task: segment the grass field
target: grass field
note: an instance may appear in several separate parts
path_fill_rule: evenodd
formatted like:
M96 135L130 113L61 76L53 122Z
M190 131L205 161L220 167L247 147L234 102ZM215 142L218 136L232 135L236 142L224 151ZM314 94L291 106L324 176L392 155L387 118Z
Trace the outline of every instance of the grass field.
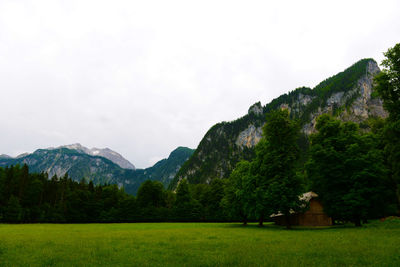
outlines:
M382 222L376 221L361 228L343 227L316 229L300 228L289 230L271 225L261 228L251 225L244 227L238 224L216 223L148 223L126 224L44 224L18 225L0 224L0 266L200 266L400 266L400 219Z

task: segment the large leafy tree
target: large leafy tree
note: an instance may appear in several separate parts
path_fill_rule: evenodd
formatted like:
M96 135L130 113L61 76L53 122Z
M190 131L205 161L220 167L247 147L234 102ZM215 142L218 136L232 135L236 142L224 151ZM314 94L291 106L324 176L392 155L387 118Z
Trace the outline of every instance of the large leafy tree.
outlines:
M385 145L384 149L386 158L386 162L390 172L390 177L397 196L398 211L400 214L400 42L392 48L389 48L387 52L384 53L385 58L382 62L383 70L375 78L376 85L375 89L383 100L384 108L389 112L389 116L386 122L383 132L384 141Z
M141 207L152 207L156 208L164 206L165 202L164 195L164 190L163 186L160 182L148 180L143 183L142 184L138 190L137 199L137 204Z
M307 172L308 176L312 182L312 190L319 194L320 198L323 202L325 211L335 219L355 222L355 226L361 226L361 221L370 217L383 215L386 211L386 200L389 194L385 182L385 170L382 153L377 146L378 143L373 134L362 134L355 123L349 122L344 123L325 114L319 117L316 125L317 133L311 136L310 160L307 165Z
M235 168L232 172L227 182L225 189L225 194L222 203L230 218L240 218L243 222L244 225L246 225L249 217L254 211L255 195L255 180L252 176L250 172L251 168L251 162L243 160L238 162Z
M299 148L297 144L299 133L299 126L297 122L290 119L288 110L278 110L270 112L267 116L267 120L263 130L263 138L256 147L256 157L252 164L252 172L256 180L256 215L258 216L260 227L265 217L273 213L282 213L286 218L288 228L290 228L290 221L289 219L291 212L299 210L301 206L299 196L303 191L299 177L296 174L296 169L299 156Z

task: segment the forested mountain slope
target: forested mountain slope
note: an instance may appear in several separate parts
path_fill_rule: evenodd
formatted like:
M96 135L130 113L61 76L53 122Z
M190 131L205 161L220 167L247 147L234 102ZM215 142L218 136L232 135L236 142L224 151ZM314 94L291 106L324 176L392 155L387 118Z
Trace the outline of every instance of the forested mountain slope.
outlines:
M318 116L325 113L331 114L345 121L351 121L360 123L361 128L366 128L368 119L372 117L386 117L387 113L383 110L382 101L372 93L373 78L380 70L376 62L372 59L362 59L344 71L323 81L314 88L301 87L279 97L262 107L259 102L249 108L248 114L234 121L228 122L222 122L215 125L208 131L191 157L181 168L170 185L170 188L175 188L179 181L184 178L188 179L189 183L208 183L217 178L227 178L239 159L252 159L254 152L254 147L262 136L262 126L265 122L265 115L272 110L286 107L290 112L290 116L300 121L304 138L315 130L315 123Z

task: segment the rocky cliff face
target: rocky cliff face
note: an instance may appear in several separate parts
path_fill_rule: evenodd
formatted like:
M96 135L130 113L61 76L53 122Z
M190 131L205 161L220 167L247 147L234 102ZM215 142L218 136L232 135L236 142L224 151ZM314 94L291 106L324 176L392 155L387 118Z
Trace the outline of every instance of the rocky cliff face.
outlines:
M252 124L250 124L248 128L243 131L239 133L238 137L236 140L235 144L240 147L244 147L251 148L255 146L258 143L262 136L262 127L257 127Z
M316 118L322 114L328 113L329 114L335 115L343 121L352 121L358 123L364 122L371 117L380 117L385 118L389 115L383 108L383 103L381 99L372 97L373 78L380 70L376 62L371 60L367 62L365 74L358 79L355 86L350 90L333 93L327 100L326 105L318 108L318 110L310 115L310 122L305 124L302 129L306 134L312 134L315 130Z
M325 80L314 88L302 87L279 97L263 107L258 103L251 106L247 115L235 121L219 123L209 130L190 159L185 163L171 183L170 188L175 188L181 179L186 178L192 183L207 183L216 178L228 177L237 162L242 159L251 159L254 155L254 147L259 141L262 136L262 127L265 122L265 115L272 110L282 108L288 109L292 118L299 120L304 134L309 135L315 131L316 118L322 114L327 113L346 121L352 121L361 124L371 117L386 117L387 113L383 108L381 99L372 96L373 78L380 70L376 62L372 59L363 59L342 72Z
M235 142L235 144L239 147L243 147L252 148L258 143L262 136L262 127L260 126L256 127L256 125L252 124L250 124L246 129L240 132ZM249 108L248 113L251 116L253 113L256 117L263 116L263 109L260 102L257 102Z

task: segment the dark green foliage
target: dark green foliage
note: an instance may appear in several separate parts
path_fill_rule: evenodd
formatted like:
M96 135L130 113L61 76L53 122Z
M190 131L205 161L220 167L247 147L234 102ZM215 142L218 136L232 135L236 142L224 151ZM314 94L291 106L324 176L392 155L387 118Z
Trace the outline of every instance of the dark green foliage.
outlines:
M0 217L3 221L10 222L85 222L108 221L123 221L124 217L116 212L120 209L120 203L129 196L115 185L93 186L93 184L87 184L83 179L81 183L73 181L66 175L61 178L55 176L48 180L47 174L41 174L29 173L27 165L21 166L17 165L8 167L4 169L0 168L0 204Z
M29 173L29 169L26 165L22 166L17 165L0 169L0 222L27 223L43 222L66 223L95 222L130 222L153 221L222 221L226 220L222 207L220 203L224 195L224 183L220 180L213 182L209 185L202 185L198 188L191 188L185 180L181 182L176 193L172 191L166 191L161 182L148 180L141 184L136 198L126 193L123 188L119 188L115 185L95 185L91 180L88 184L84 178L79 183L73 180L67 175L60 178L55 176L48 180L47 174Z
M221 220L223 217L223 213L222 209L221 202L224 196L225 181L221 179L213 179L210 185L210 194L208 198L208 203L206 211L208 215L211 220L216 221Z
M186 179L183 179L179 184L176 191L176 201L174 207L174 220L183 221L224 221L226 218L223 212L223 209L221 205L221 201L224 195L224 183L219 179L214 180L210 185L206 184L189 185Z
M258 218L260 226L272 213L281 213L288 217L294 211L298 211L302 209L302 203L299 198L303 190L301 180L296 172L299 167L300 151L298 144L299 138L299 126L297 122L290 119L288 110L276 110L269 113L266 120L267 121L263 128L263 137L256 147L256 157L252 162L242 161L238 163L228 179L224 197L222 203L228 212L228 216L239 218L246 224L249 218Z
M184 179L179 184L177 188L176 195L176 201L174 207L174 215L176 219L183 221L189 221L198 219L200 214L200 209L198 201L194 201L189 190L189 186L187 181L188 180Z
M191 201L191 196L189 190L189 186L186 178L179 183L176 194L176 201L177 205L181 204L182 203L187 203Z
M22 213L22 209L18 198L14 196L11 196L4 210L4 220L13 223L21 221Z
M267 121L263 129L263 138L256 147L256 157L252 164L251 171L256 180L256 214L261 224L266 216L276 213L281 213L288 217L291 211L299 211L301 204L299 197L303 191L299 177L296 174L296 168L300 153L297 143L299 132L299 126L297 122L290 119L289 114L287 110L277 110L269 113L267 117Z
M389 174L392 184L395 189L397 198L398 212L400 215L400 119L392 122L390 121L385 125L383 135L384 149L386 164L389 170Z
M382 134L386 163L390 173L389 174L392 184L395 189L397 197L398 212L400 215L400 42L392 48L389 48L387 52L384 53L385 59L381 62L384 68L380 74L375 77L375 81L376 85L375 90L383 100L384 108L389 112L389 116L383 129Z
M400 120L400 42L393 47L394 48L389 48L387 52L384 53L385 57L386 58L382 61L382 65L384 68L380 74L375 77L376 86L375 89L379 94L383 100L385 109L389 112L391 121Z
M362 134L359 130L356 124L349 122L344 123L334 119L328 115L321 115L317 121L317 128L318 132L311 137L310 159L307 165L307 173L312 182L312 190L319 194L321 201L323 202L325 211L336 220L352 221L357 225L361 225L361 220L373 217L381 217L386 215L391 212L390 200L392 196L391 190L388 186L382 152L379 148L377 137L372 134Z
M167 219L166 214L166 206L165 191L163 186L160 182L156 181L147 180L140 186L138 192L136 202L139 209L140 215L140 220L147 221L145 220L156 221L161 221Z
M223 180L219 179L213 179L210 185L203 187L198 187L203 189L202 195L200 199L198 200L201 204L203 208L203 215L206 220L215 221L219 221L224 219L224 215L223 208L221 202L224 196L225 184Z
M251 218L251 214L255 214L255 210L256 196L255 197L256 189L256 181L251 174L251 163L248 161L240 161L232 172L228 180L225 189L225 194L222 203L227 214L229 218L234 219L238 218L246 225L248 220Z
M137 204L141 207L146 207L150 206L157 207L161 207L165 205L163 193L164 189L163 190L163 186L160 182L148 180L147 179L140 187L138 191L137 198Z

